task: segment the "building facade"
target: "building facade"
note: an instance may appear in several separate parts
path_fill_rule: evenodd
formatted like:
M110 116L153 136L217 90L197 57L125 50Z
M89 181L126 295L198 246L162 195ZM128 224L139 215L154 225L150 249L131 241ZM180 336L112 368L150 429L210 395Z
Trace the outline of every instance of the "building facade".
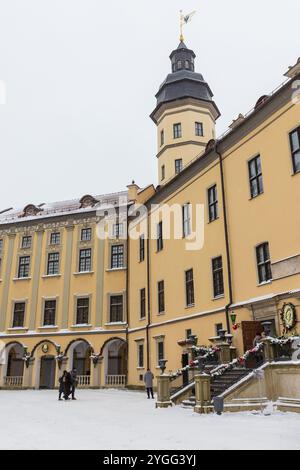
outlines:
M296 205L300 195L300 110L299 99L300 61L288 70L285 83L274 92L259 99L251 112L234 121L225 135L216 140L215 123L220 114L209 86L195 70L195 54L182 41L170 57L172 70L157 92L157 105L151 116L157 127L158 142L157 161L159 185L140 188L133 182L124 193L102 196L85 196L79 200L50 205L28 206L22 211L4 211L0 216L0 248L1 252L0 285L0 338L5 345L6 360L0 367L0 386L51 388L57 385L62 370L77 366L81 386L142 386L144 373L148 367L158 372L160 359L168 360L167 369L174 370L187 364L186 338L194 334L201 345L212 344L222 330L227 330L228 338L241 354L251 348L256 333L262 329L262 322L269 321L273 334L285 334L281 315L287 310L291 323L290 333L297 331L300 314L300 215ZM105 227L107 236L100 236L101 228ZM112 216L106 206L114 208Z

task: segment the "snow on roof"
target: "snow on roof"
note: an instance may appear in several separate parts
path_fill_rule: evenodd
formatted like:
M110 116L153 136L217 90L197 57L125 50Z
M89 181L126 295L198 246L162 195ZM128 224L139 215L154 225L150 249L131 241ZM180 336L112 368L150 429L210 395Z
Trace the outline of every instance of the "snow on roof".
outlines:
M35 205L31 204L27 205L22 209L11 209L0 211L0 225L33 220L38 220L51 217L88 212L99 209L101 206L108 205L116 206L117 207L128 203L128 194L126 190L121 192L111 193L94 196L87 195L82 198L75 199ZM83 203L86 198L87 204Z

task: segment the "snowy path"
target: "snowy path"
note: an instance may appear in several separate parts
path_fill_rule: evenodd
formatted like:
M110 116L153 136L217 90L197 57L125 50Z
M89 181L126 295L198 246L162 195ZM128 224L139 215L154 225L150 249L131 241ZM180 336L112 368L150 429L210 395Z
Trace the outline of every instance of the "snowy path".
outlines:
M77 402L57 402L57 391L0 391L0 449L237 449L300 449L300 415L280 413L276 413L269 417L253 415L249 413L226 414L220 417L214 415L204 416L197 415L190 410L175 407L167 409L155 409L155 401L145 399L144 393L128 391L106 390L79 390Z

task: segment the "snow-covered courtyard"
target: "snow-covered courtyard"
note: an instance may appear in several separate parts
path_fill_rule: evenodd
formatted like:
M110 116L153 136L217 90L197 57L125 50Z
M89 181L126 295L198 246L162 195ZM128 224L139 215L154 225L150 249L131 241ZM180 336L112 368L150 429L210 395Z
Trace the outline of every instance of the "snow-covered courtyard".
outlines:
M155 409L155 400L147 400L144 393L122 390L78 390L78 401L57 401L57 391L0 391L0 449L167 449L300 449L300 414L275 413L270 416L257 415L250 413L241 413L203 416L178 406L167 409Z

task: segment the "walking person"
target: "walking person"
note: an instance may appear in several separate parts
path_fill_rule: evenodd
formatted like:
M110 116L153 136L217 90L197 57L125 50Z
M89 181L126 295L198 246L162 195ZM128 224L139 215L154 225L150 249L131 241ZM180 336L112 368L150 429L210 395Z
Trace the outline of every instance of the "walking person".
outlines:
M67 400L69 399L71 383L71 378L70 373L69 373L65 370L59 380L59 401L63 400L62 399L61 396L63 395L65 400Z
M72 400L76 400L75 396L75 392L77 385L78 381L77 378L77 369L75 368L73 368L70 375L71 375L71 390Z
M149 400L150 399L150 395L152 399L154 399L153 386L153 382L154 376L150 369L148 368L144 376L145 387L147 392L147 396Z

